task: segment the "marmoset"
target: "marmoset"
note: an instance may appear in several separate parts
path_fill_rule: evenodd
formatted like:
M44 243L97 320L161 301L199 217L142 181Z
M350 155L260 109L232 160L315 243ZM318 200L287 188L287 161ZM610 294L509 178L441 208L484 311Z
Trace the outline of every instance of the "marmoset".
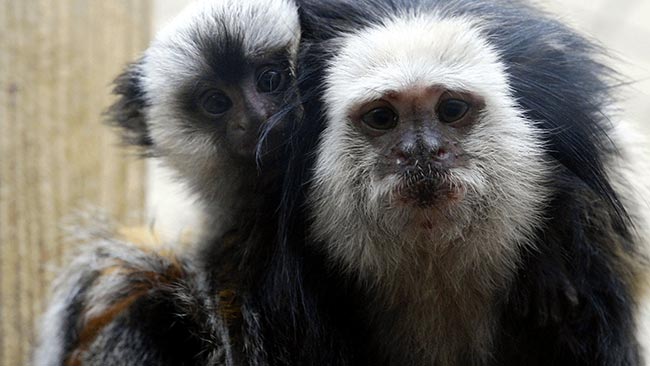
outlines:
M597 45L523 1L345 0L300 0L302 35L298 77L304 106L304 121L293 134L293 154L286 160L288 175L282 216L285 240L329 257L331 272L343 276L342 297L352 297L356 308L346 310L362 321L357 333L369 365L641 365L636 312L647 274L648 210L647 188L641 184L648 155L617 120L613 91L617 78ZM295 233L309 227L308 238Z
M58 277L56 289L45 316L35 357L35 365L195 365L340 364L341 355L335 339L313 311L300 311L298 301L305 301L297 255L278 250L275 244L277 188L283 177L276 167L284 141L282 135L287 121L298 122L299 108L293 72L300 33L296 5L287 0L196 1L158 35L141 59L129 67L116 81L115 93L120 97L109 112L113 124L121 129L125 142L142 147L143 155L157 157L198 195L211 220L196 252L146 245L116 235L113 230L79 229L89 233L72 264Z

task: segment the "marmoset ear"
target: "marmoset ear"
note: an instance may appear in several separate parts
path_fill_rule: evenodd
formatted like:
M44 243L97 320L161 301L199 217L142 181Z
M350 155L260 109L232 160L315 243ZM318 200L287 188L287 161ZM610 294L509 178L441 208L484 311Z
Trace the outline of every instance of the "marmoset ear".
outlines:
M110 106L106 113L107 119L107 124L118 127L121 132L122 141L128 145L134 145L145 149L152 145L144 110L146 106L146 100L144 91L142 85L143 76L140 68L142 63L142 59L128 65L124 71L115 79L112 93L118 97L116 101Z

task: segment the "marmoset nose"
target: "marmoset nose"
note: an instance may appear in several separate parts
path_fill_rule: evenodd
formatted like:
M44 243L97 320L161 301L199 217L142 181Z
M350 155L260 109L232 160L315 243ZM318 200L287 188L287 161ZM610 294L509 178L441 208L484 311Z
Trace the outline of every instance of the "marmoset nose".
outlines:
M247 134L251 133L257 136L262 124L266 121L266 117L259 113L248 113L247 115L236 123L235 128L241 133Z
M404 167L432 164L436 165L447 166L452 161L454 156L450 148L441 143L438 139L432 139L430 138L425 141L421 139L415 141L415 143L403 142L399 144L391 150L397 164Z

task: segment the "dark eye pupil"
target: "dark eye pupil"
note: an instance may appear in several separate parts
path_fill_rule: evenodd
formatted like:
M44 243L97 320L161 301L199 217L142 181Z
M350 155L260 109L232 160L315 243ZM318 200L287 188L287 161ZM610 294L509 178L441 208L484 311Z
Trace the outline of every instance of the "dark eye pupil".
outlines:
M207 114L215 115L219 115L224 113L228 111L232 106L232 101L224 94L220 92L208 92L202 97L201 106Z
M274 69L269 69L264 71L259 75L257 83L258 90L261 92L266 93L274 92L279 90L283 87L285 79L284 73L282 71Z
M391 109L387 108L377 108L365 114L362 118L363 122L369 126L375 129L385 130L390 129L396 126L397 122L397 116Z
M450 99L445 101L440 105L439 110L439 117L441 121L449 123L454 122L462 118L466 114L469 109L469 104L462 100L454 99Z

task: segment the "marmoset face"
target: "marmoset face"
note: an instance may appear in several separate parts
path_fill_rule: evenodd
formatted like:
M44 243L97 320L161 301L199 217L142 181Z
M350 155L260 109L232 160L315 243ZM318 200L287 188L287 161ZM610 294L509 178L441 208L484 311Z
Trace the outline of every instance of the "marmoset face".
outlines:
M363 245L367 236L377 242L423 239L431 245L457 240L473 231L499 231L502 238L519 240L528 235L538 216L545 194L542 182L549 169L542 159L542 136L532 121L526 119L510 94L507 70L497 53L469 18L446 18L425 14L399 18L391 22L341 36L340 47L327 67L324 100L327 122L319 147L314 179L312 206L315 218L314 233L319 238L345 246Z
M265 123L292 99L285 94L293 82L293 71L299 37L299 27L295 5L286 1L275 1L267 4L248 2L237 3L199 2L175 20L175 24L160 33L144 57L141 68L145 71L143 86L149 104L148 109L149 130L157 155L168 156L180 168L189 163L203 159L243 159L253 164L260 131ZM278 20L277 14L287 15Z

